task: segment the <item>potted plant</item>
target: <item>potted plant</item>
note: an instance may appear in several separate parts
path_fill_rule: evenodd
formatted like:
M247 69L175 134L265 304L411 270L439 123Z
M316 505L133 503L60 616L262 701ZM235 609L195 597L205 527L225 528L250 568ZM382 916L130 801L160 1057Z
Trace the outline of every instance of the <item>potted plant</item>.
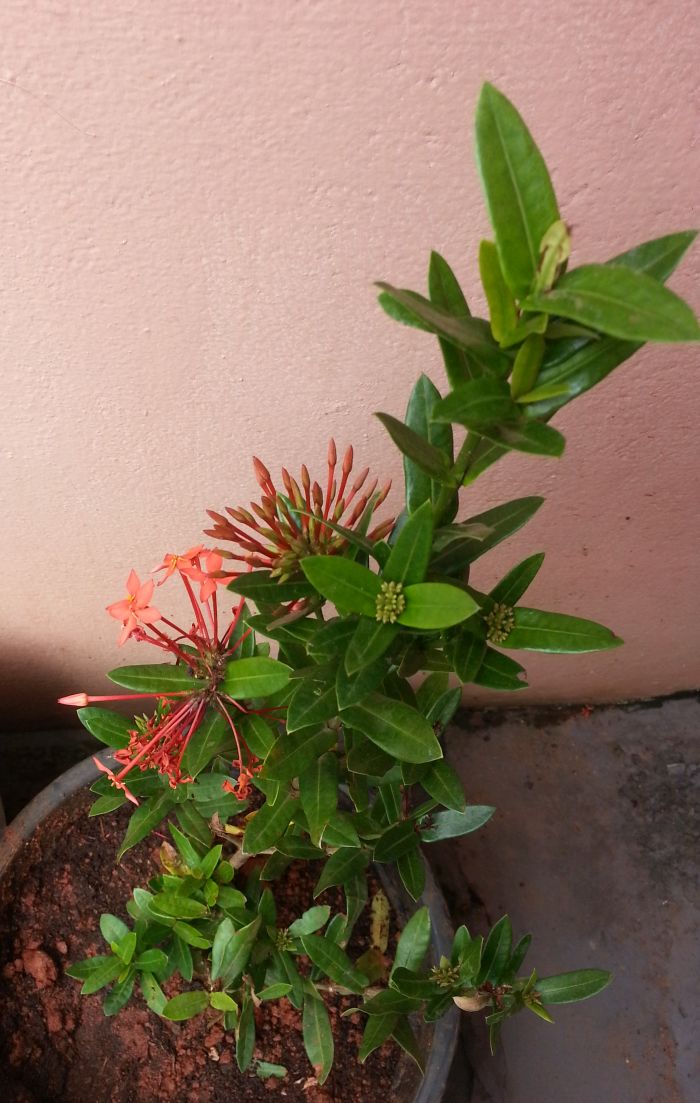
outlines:
M566 442L549 421L560 408L596 384L647 341L694 341L700 333L691 309L663 285L695 236L684 232L647 242L604 263L569 268L570 242L543 159L517 110L494 86L484 85L476 114L476 152L495 240L480 243L479 269L491 316L474 319L451 267L435 252L430 259L428 296L380 283L380 304L393 319L437 336L447 372L444 394L423 374L411 392L405 418L377 414L404 458L405 496L396 519L383 511L388 491L364 472L354 478L352 448L340 459L331 441L324 477L273 475L255 459L260 501L210 512L209 543L163 558L157 580L184 587L193 621L179 624L163 609L162 590L130 572L126 597L107 610L122 625L120 644L130 638L156 648L168 662L117 668L108 676L129 693L123 698L76 693L62 699L113 755L96 759L95 816L134 805L118 857L158 832L160 865L132 894L121 915L101 915L102 949L67 967L86 995L102 991L105 1016L142 1001L165 1022L215 1021L232 1037L238 1071L283 1079L289 1072L279 1054L256 1046L256 1029L274 1003L295 1009L308 1059L308 1078L286 1084L290 1098L316 1098L333 1066L334 1030L343 1015L362 1025L358 1061L391 1041L424 1069L423 1045L436 1024L456 1011L483 1014L494 1046L505 1020L525 1009L550 1022L553 1005L586 999L607 986L611 974L595 967L546 978L524 964L531 936L515 939L506 915L482 938L460 922L452 937L431 944L431 910L421 903L427 876L423 846L484 827L495 809L467 804L459 778L444 757L440 737L459 705L462 684L514 691L526 684L514 650L577 653L616 648L622 641L602 624L521 604L543 562L540 552L517 564L488 593L479 587L478 559L529 521L543 500L524 497L459 520L459 492L510 450L558 458ZM454 1029L450 1027L433 1078L405 1098L440 1099ZM104 704L129 697L153 707L133 720ZM255 1078L231 1080L238 1098L255 1098ZM415 908L396 922L400 884ZM290 917L287 893L304 904ZM304 863L306 887L298 892L299 863Z

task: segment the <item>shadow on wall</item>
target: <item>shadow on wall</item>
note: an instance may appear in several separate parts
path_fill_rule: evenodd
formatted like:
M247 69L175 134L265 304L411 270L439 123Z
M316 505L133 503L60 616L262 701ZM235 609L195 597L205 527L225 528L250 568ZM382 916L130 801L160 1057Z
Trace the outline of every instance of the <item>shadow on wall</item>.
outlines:
M0 684L2 692L2 713L0 717L0 733L74 729L80 726L73 709L58 704L58 698L66 694L89 688L91 692L106 693L118 690L103 677L87 686L80 683L86 680L75 673L71 654L52 653L48 648L46 654L37 654L36 649L8 649L0 650ZM108 707L119 708L115 703Z

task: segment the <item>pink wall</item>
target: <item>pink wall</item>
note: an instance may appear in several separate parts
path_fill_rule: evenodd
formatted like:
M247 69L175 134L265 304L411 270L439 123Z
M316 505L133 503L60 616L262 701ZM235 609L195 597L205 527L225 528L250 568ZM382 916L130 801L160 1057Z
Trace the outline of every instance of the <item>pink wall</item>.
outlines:
M580 261L602 259L640 240L698 223L697 6L692 0L586 0L577 6L558 0L433 0L429 3L331 0L164 0L138 5L122 0L52 0L41 5L6 0L0 9L3 201L1 310L4 387L1 488L5 543L2 671L7 684L5 722L44 723L56 693L101 686L104 668L146 658L134 644L116 652L117 625L104 614L105 603L120 598L129 567L147 572L166 550L179 550L198 539L206 507L244 502L253 489L248 456L255 450L271 465L321 465L328 435L354 442L360 459L398 477L399 464L371 410L402 412L411 382L420 369L441 381L439 357L430 338L394 325L374 305L373 279L420 287L431 246L447 255L479 308L475 255L486 225L472 153L471 121L481 79L492 79L521 107L546 155ZM536 687L519 699L593 701L663 693L698 685L698 675L697 352L678 346L650 349L557 418L569 441L563 460L508 458L463 497L471 513L518 494L544 493L549 501L534 522L478 575L485 584L520 555L545 548L548 559L532 592L532 603L603 619L627 639L627 647L600 657L532 658L527 664ZM671 283L695 302L700 249Z

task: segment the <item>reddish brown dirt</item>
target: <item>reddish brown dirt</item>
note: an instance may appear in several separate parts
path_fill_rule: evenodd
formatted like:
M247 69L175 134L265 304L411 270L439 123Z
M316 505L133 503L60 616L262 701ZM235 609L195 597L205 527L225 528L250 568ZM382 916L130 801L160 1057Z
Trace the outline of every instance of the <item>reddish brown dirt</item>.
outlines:
M212 1011L180 1025L153 1016L138 995L117 1017L103 1017L100 996L80 997L80 984L63 974L66 964L105 950L96 923L104 910L125 917L124 905L135 885L144 885L157 869L153 842L146 842L129 852L118 867L113 860L126 823L123 814L87 820L88 795L83 795L55 816L50 829L36 834L21 862L16 862L0 897L0 1080L3 1103L171 1103L242 1103L279 1098L287 1103L360 1103L376 1097L388 1102L395 1097L392 1087L400 1057L395 1047L386 1044L362 1066L356 1061L362 1026L360 1015L341 1020L340 1013L350 1003L337 999L329 1008L335 1036L335 1063L329 1079L319 1088L303 1048L299 1013L285 1000L263 1005L256 1016L258 1042L255 1057L287 1066L287 1078L261 1081L253 1071L242 1076L236 1067L233 1035L224 1032L219 1015ZM279 885L287 894L279 905L281 921L293 918L312 903L313 871L295 865ZM369 944L366 919L354 937L354 953L361 953Z

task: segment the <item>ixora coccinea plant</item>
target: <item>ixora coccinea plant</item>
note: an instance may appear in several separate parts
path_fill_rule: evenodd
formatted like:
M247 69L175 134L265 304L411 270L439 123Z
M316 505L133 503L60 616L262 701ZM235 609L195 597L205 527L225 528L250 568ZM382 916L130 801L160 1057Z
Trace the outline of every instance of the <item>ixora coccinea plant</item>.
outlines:
M400 934L393 958L388 951L381 893L372 893L372 946L354 960L349 937L367 902L371 865L393 864L410 897L419 902L425 879L423 846L482 828L495 809L467 804L458 776L443 757L440 736L459 704L463 683L514 691L526 684L513 651L588 652L617 647L622 641L609 629L586 619L531 608L521 600L543 563L541 552L517 563L489 593L479 588L478 559L525 524L543 502L539 497L520 498L458 521L459 493L510 449L553 458L564 452L564 437L549 421L559 409L599 382L647 341L695 341L700 335L692 310L664 285L695 236L688 231L649 241L605 262L569 267L570 242L543 158L515 107L489 83L482 90L476 117L477 157L495 240L481 242L478 265L491 317L474 318L450 266L436 253L430 259L428 296L380 283L380 303L389 316L438 337L448 379L444 394L423 374L414 386L404 420L378 414L404 459L405 502L396 520L377 515L387 494L364 472L353 479L351 449L340 464L332 442L322 486L303 467L298 481L284 469L278 483L257 459L260 502L212 513L211 544L164 558L160 583L178 577L192 603L193 624L180 627L160 612L160 592L131 573L125 599L109 607L127 637L155 646L175 662L117 668L109 677L155 708L132 721L101 706L112 697L69 696L86 728L114 750L114 764L95 785L94 816L132 800L134 808L120 854L167 821L159 871L125 905L130 922L105 914L99 922L107 950L68 969L89 994L105 988L104 1013L113 1015L130 999L142 998L157 1015L177 1021L202 1013L219 1015L236 1036L236 1059L242 1072L265 1061L254 1059L256 1010L268 1000L288 1000L302 1013L304 1043L319 1083L329 1076L334 1041L324 1000L331 993L351 994L364 1022L360 1061L390 1038L422 1063L412 1026L419 1015L432 1022L454 1007L483 1012L494 1044L504 1021L524 1008L551 1022L550 1007L595 995L610 981L608 972L589 968L546 978L523 966L531 936L513 942L510 920L503 916L485 938L459 925L449 954L426 965L431 915L419 906ZM285 927L278 924L274 884L290 863L299 858L317 866L316 896L341 885L344 908L316 903Z

